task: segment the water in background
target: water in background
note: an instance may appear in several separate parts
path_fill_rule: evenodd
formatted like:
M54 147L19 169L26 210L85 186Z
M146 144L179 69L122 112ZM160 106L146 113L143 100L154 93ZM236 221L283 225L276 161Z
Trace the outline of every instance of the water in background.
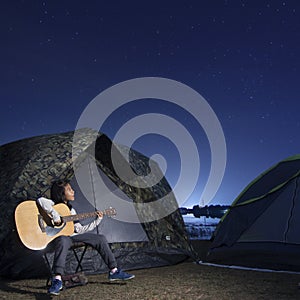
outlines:
M196 218L192 216L183 216L185 227L189 235L190 239L197 240L210 240L214 231L215 231L217 225L220 219L215 219L204 217Z

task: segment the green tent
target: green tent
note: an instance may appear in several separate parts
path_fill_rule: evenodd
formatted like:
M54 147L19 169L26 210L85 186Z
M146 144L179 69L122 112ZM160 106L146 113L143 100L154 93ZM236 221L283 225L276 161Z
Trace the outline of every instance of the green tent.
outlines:
M300 271L300 168L300 155L295 155L284 160L275 165L263 173L250 183L231 205L231 207L221 220L214 234L211 247L208 253L207 261L216 263L283 270L293 270Z

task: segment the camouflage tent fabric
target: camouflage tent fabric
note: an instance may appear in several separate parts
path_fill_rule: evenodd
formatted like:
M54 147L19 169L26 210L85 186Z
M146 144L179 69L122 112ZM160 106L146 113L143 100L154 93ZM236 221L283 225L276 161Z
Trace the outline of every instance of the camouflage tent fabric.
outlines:
M154 221L142 222L142 226L147 236L147 241L131 242L113 242L111 246L120 265L125 269L141 268L173 264L184 260L194 254L185 229L183 220L177 206L177 202L167 181L164 176L157 184L147 188L141 188L127 184L116 173L111 158L111 151L113 147L116 151L118 164L128 164L123 154L129 151L129 164L131 169L138 175L147 175L149 171L149 158L136 151L114 144L106 135L99 133L94 141L95 131L87 129L83 129L76 133L79 138L76 145L77 152L72 157L72 147L74 132L45 135L26 139L7 144L0 147L0 248L0 276L15 278L35 277L45 275L48 271L43 256L43 251L34 251L26 248L21 242L15 228L14 212L18 204L27 199L36 199L41 196L49 197L50 188L53 181L60 179L72 179L74 175L74 169L91 153L95 153L95 162L97 166L113 184L135 203L143 203L152 202L166 195L168 200L160 208L172 212L164 217ZM84 257L83 265L86 273L101 273L107 270L100 256L93 249L89 249ZM137 210L137 214L142 220L157 213L150 208ZM67 272L72 274L76 265L75 257L70 254L67 263ZM162 176L157 165L153 176ZM155 162L151 167L155 166Z

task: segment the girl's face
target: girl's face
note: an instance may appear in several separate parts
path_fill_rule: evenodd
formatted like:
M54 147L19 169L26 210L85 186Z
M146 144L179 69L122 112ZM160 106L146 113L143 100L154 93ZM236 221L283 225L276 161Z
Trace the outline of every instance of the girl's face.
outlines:
M65 197L67 201L74 201L75 197L74 198L75 193L70 184L67 184L65 187Z

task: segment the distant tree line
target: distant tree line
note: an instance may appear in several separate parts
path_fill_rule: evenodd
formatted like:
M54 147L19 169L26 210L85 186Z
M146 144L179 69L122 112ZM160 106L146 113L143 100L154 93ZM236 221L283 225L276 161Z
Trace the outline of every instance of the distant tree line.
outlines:
M182 215L193 214L195 218L196 217L199 218L203 216L210 218L222 218L222 217L230 207L231 206L221 205L211 205L207 206L207 205L203 207L199 207L199 205L196 205L192 207L194 208L185 208L183 207L179 209Z

